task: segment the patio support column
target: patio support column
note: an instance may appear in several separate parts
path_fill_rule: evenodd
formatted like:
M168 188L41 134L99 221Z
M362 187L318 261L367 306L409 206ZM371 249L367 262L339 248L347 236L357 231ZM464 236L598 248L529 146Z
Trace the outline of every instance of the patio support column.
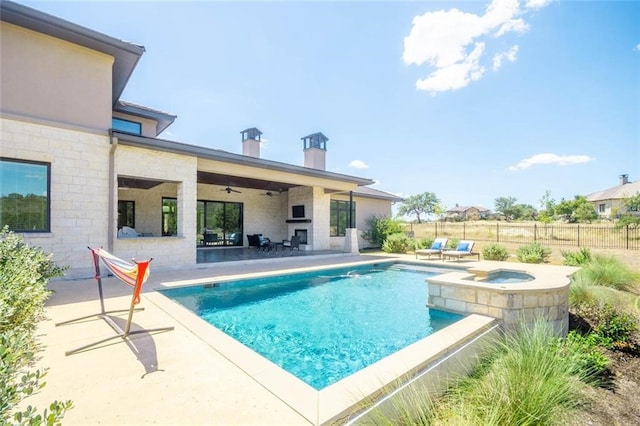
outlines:
M358 241L357 228L347 228L345 234L344 253L359 253Z
M118 197L117 186L117 179L115 171L115 152L118 146L118 139L112 135L111 130L109 130L109 136L111 145L109 153L109 167L108 171L109 175L108 198L108 211L107 248L112 253L114 249L114 235L116 234L118 222L117 215L117 203Z

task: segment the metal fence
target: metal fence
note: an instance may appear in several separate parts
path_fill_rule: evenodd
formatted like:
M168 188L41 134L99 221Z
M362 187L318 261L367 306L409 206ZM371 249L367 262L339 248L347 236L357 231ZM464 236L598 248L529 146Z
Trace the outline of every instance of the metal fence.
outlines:
M640 250L640 227L628 226L617 228L613 225L561 224L520 223L516 224L496 222L462 222L458 223L444 222L431 222L412 226L412 230L416 238L435 238L441 236L453 238L495 242L528 244L533 242L537 242L543 245L554 245L559 246Z

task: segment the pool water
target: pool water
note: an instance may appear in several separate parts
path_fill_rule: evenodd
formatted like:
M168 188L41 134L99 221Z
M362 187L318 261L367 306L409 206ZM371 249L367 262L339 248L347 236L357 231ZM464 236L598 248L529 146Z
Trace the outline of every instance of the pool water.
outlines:
M188 308L208 322L318 390L322 389L421 339L463 318L459 315L426 308L427 290L426 278L449 270L432 271L406 265L359 267L355 269L334 269L325 271L162 290L163 294Z
M525 272L509 271L500 271L495 273L491 273L485 281L491 283L505 284L514 283L519 283L531 281L535 278L531 275Z

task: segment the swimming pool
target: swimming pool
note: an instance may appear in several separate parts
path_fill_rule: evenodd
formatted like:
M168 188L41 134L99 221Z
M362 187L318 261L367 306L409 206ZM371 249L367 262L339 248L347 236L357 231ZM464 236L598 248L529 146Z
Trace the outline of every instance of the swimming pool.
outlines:
M523 283L524 282L532 281L534 277L526 272L503 270L502 270L489 274L485 281L490 283L497 284Z
M449 271L443 268L430 268L411 265L386 264L362 266L252 279L161 290L164 295L184 306L211 324L318 390L327 387L393 353L398 351L463 318L459 315L426 308L427 288L425 278Z

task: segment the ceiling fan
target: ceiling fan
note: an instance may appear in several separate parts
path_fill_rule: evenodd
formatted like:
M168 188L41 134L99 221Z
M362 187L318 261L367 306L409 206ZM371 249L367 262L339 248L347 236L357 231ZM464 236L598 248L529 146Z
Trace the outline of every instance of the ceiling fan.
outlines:
M226 186L228 187L221 189L221 191L226 191L229 195L232 192L236 193L240 193L242 192L234 189L233 190L230 186Z
M279 190L278 192L267 191L267 192L260 195L263 195L271 197L276 196L280 196L282 191L283 190Z

